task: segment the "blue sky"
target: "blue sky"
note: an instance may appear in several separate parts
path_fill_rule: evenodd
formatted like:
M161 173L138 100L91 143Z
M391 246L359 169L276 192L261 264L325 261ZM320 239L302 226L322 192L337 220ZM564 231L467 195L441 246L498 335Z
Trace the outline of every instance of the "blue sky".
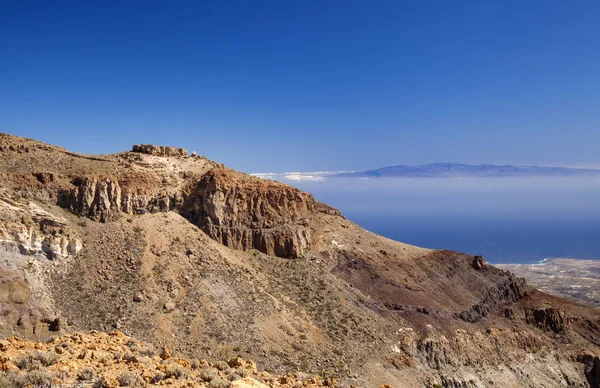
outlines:
M438 162L600 165L600 2L596 1L257 1L202 1L78 2L26 1L4 2L0 7L0 131L55 143L79 152L104 153L126 150L134 143L146 142L182 146L244 171L332 170L372 168L388 165Z

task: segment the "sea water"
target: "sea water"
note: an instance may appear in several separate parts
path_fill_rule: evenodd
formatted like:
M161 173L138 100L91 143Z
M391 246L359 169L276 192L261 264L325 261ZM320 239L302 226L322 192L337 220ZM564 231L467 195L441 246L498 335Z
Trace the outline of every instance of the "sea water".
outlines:
M328 178L317 181L285 181L307 191L312 192L317 199L339 209L346 217L371 231L396 240L424 247L454 250L476 255L483 255L490 263L534 263L552 257L564 257L584 259L600 259L600 182L599 178L567 177L544 178L520 177L516 178L394 178L390 179Z

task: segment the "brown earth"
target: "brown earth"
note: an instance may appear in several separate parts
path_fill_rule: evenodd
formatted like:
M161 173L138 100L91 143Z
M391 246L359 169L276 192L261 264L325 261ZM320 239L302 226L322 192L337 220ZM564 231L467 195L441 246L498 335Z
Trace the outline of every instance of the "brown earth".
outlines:
M0 135L0 280L0 335L42 340L57 334L96 330L108 332L116 328L158 348L165 346L183 357L213 360L235 356L256 360L261 370L282 373L302 371L337 378L342 386L374 387L389 383L396 387L540 387L597 387L600 374L600 314L597 310L542 293L510 273L487 264L483 258L455 252L430 250L399 243L366 231L311 196L292 187L238 173L203 157L187 156L178 148L144 146L135 152L98 156L82 155L28 139Z
M157 349L153 346L136 340L118 331L108 333L93 331L89 333L76 333L53 338L45 342L35 342L25 341L18 337L13 337L0 341L0 370L4 372L0 377L0 386L4 388L20 388L26 386L81 387L108 388L124 386L133 387L142 387L148 385L178 387L230 387L234 388L303 387L312 388L337 386L337 381L332 378L322 378L299 373L293 373L278 375L258 371L254 362L237 357L224 361L210 362L203 360L175 357L168 348Z

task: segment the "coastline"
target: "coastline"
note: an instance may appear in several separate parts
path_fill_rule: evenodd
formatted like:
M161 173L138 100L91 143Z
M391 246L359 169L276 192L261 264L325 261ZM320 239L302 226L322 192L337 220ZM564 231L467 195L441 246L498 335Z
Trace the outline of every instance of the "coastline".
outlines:
M598 308L600 307L600 260L579 259L569 258L543 258L539 263L531 264L498 264L497 267L506 270L526 279L528 283L546 293Z

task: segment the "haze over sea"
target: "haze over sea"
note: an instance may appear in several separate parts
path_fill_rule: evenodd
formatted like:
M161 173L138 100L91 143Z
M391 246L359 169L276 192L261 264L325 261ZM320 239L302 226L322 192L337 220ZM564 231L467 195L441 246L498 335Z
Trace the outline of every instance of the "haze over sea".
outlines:
M387 178L371 179L349 178L328 178L321 180L281 180L313 193L317 199L340 209L346 217L367 229L395 240L425 247L447 249L482 255L491 263L536 263L546 258L561 257L584 259L600 259L600 180L596 177L513 177L487 178Z

